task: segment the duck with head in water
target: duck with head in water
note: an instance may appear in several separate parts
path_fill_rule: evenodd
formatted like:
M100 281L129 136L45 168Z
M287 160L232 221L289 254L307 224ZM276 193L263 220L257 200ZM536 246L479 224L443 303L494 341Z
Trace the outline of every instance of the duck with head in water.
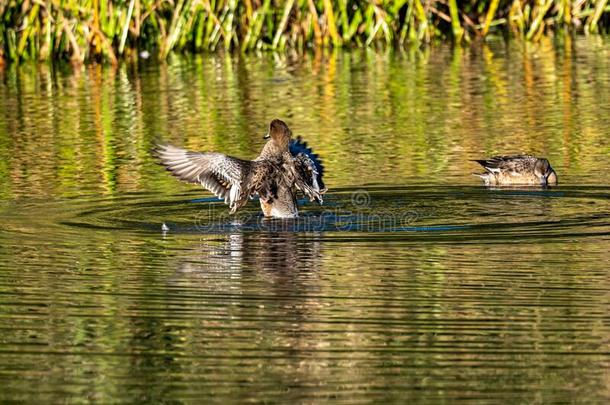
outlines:
M318 157L300 138L292 139L292 132L284 122L275 118L270 124L268 134L264 137L267 141L258 157L253 160L244 160L214 152L193 152L170 145L158 144L154 152L162 165L176 177L187 182L199 184L213 193L228 204L232 213L246 204L250 198L258 196L264 217L281 218L297 218L298 214L295 190L299 190L309 197L310 201L316 200L322 205L322 195L327 191L322 180L323 167Z
M557 185L558 181L556 173L546 158L539 158L529 155L513 155L509 156L495 156L488 159L474 160L478 163L485 169L485 173L476 173L474 174L482 178L487 186L510 186L535 185L544 187Z

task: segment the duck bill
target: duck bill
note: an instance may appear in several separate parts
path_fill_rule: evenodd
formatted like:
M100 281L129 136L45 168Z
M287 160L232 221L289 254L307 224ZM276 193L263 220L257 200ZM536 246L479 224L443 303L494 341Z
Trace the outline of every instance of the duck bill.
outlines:
M270 138L270 134L268 133L264 135L263 138L264 139L269 139Z

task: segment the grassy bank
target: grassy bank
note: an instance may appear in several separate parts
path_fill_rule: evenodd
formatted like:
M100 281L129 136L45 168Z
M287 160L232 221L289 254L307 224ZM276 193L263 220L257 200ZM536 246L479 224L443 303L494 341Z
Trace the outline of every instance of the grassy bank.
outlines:
M216 50L220 48L243 51L335 46L416 45L442 39L469 41L477 37L507 33L529 41L560 31L572 31L588 34L606 30L610 27L610 5L607 0L492 0L488 1L424 0L242 0L131 0L115 1L93 0L0 0L0 61L67 59L77 63L102 60L115 63L122 58L153 55L163 59L173 50L200 52Z

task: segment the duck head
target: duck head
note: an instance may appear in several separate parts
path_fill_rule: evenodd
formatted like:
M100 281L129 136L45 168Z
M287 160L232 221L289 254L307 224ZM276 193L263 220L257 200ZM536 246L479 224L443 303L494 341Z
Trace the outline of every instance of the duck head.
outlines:
M534 174L540 179L541 185L545 186L550 185L556 185L558 181L556 173L550 164L548 160L544 158L539 158L534 167Z
M286 123L278 119L273 119L270 124L268 133L264 137L264 139L270 139L269 142L273 143L275 147L279 150L287 150L289 145L292 134Z

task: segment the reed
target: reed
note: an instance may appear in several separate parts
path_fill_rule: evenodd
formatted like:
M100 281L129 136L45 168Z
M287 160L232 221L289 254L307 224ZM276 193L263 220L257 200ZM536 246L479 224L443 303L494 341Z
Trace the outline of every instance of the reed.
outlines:
M437 40L470 41L475 38L508 33L528 41L538 41L542 36L565 30L587 34L607 31L610 26L610 5L607 0L491 0L485 1L425 0L126 0L0 0L0 65L5 61L65 59L78 63L90 61L105 61L116 64L120 58L128 59L153 54L164 60L172 51L213 51L219 49L249 51L295 49L335 46L397 46L418 45Z

